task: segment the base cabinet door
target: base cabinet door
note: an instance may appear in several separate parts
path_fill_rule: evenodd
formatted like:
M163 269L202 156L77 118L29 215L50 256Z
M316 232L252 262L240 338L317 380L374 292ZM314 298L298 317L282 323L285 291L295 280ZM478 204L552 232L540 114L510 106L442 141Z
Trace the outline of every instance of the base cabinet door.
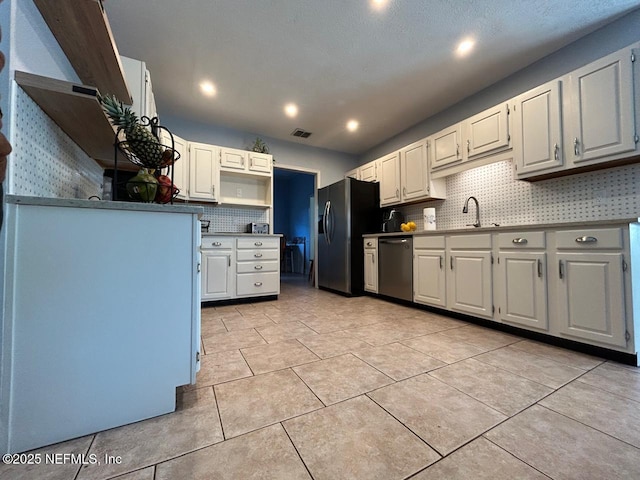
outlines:
M377 249L377 238L366 238L364 241L364 290L373 293L378 293L378 272Z
M522 252L500 252L499 256L499 268L501 283L499 314L501 320L508 323L512 323L529 328L548 330L547 302L546 257L546 253Z
M449 254L449 266L447 290L447 307L454 310L487 318L493 318L491 251L459 251L451 250Z
M446 308L445 255L445 250L418 250L416 249L414 253L414 302Z
M231 298L234 293L233 283L235 276L231 266L232 264L232 251L217 251L211 252L203 251L202 256L202 262L203 266L202 273L202 279L201 298L206 301Z
M623 258L623 253L556 253L558 272L558 319L561 333L567 335L590 341L622 347L627 346L626 333Z

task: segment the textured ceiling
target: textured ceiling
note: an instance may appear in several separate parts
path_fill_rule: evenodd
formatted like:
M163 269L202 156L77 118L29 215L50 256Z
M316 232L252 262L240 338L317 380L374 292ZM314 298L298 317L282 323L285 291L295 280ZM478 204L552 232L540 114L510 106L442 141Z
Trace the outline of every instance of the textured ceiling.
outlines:
M381 11L373 10L369 0L160 0L151 1L103 0L120 53L147 62L160 115L166 114L319 147L359 154L415 124L640 6L639 0L560 0L550 1L520 0L393 0ZM460 39L473 36L477 43L471 55L461 60L453 53ZM218 91L216 98L203 98L198 85L204 78L214 82ZM285 117L282 106L288 102L298 103L300 111L296 119ZM356 133L347 132L344 125L349 118L359 119L360 127ZM304 141L289 135L297 127L314 133Z

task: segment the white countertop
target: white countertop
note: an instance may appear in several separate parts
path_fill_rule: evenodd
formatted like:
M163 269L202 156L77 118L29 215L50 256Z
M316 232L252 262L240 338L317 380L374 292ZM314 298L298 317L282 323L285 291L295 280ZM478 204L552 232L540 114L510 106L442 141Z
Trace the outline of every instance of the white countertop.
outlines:
M57 198L11 195L6 195L4 200L8 203L22 205L43 206L85 208L136 211L140 211L170 213L183 213L203 215L205 209L201 206L181 204L164 204L114 201Z
M516 225L505 225L480 227L476 228L472 227L466 227L454 229L418 230L411 232L402 232L378 233L364 234L363 237L370 237L372 238L394 236L409 236L438 235L456 233L485 233L507 231L513 231L532 230L550 228L556 229L563 228L569 228L604 227L614 225L618 225L636 223L640 220L639 218L624 218L620 219L615 219L575 222L565 222L546 224Z

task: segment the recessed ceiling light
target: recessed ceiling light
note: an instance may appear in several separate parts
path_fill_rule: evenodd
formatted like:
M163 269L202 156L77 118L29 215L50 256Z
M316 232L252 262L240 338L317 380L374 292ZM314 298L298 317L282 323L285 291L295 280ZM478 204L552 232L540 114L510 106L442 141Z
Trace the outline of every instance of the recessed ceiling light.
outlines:
M355 120L349 120L346 125L346 128L351 132L352 132L356 131L359 127L359 122Z
M298 108L296 104L292 103L288 103L284 108L285 114L289 117L293 118L297 116L298 112Z
M475 41L471 39L464 39L458 46L456 52L459 56L464 56L468 54L473 48L475 44Z
M388 4L388 0L370 0L370 4L373 9L378 11L383 10L386 5Z
M203 94L207 96L214 96L217 94L217 90L214 84L208 81L204 81L200 83L200 87Z

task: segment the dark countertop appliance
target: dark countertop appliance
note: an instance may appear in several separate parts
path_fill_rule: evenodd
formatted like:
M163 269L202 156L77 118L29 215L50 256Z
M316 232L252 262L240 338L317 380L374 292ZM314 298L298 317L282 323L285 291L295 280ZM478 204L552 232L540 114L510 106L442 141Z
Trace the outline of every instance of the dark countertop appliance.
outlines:
M393 209L383 215L382 233L401 232L401 224L405 221L402 213L394 209Z
M318 190L318 211L320 216L318 226L318 287L347 295L361 295L364 290L364 253L362 235L368 233L375 233L380 229L379 183L359 181L351 178L350 177Z

